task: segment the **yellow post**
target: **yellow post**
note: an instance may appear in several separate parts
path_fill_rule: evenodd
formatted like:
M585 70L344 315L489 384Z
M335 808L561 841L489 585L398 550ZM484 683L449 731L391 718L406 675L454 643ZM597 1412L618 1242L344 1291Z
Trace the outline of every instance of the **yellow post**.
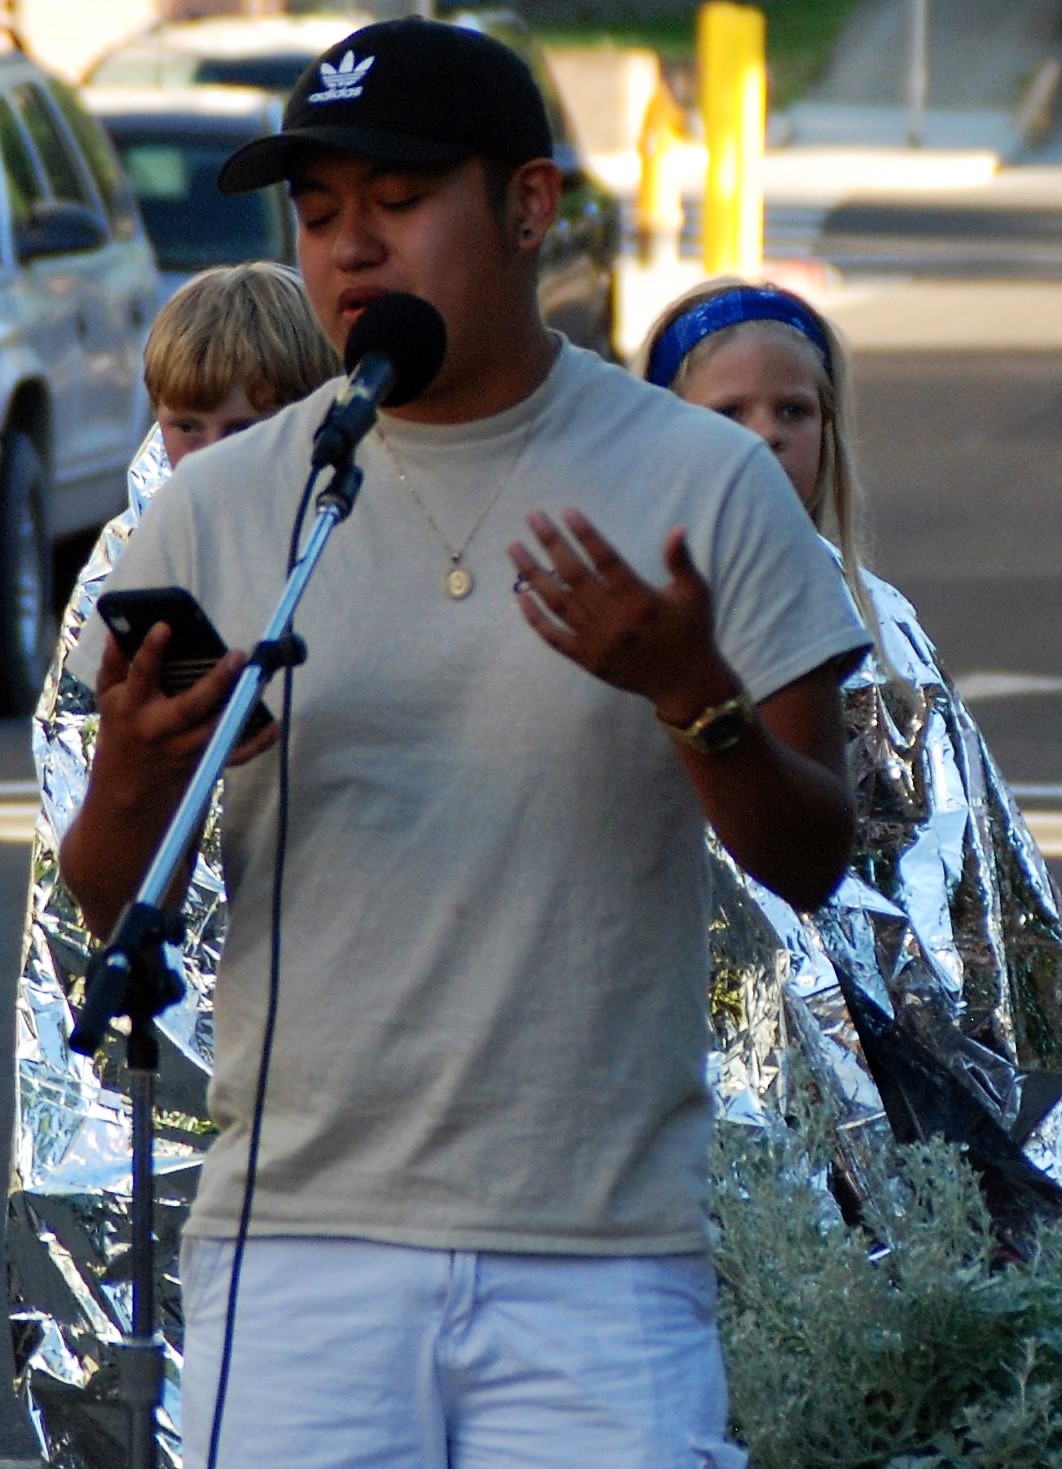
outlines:
M682 112L664 79L660 78L647 107L639 140L640 172L635 206L638 258L641 264L646 265L677 257L684 217L681 194L681 183L677 167L677 146L681 140L684 124Z
M704 203L702 255L705 274L736 273L752 277L761 273L763 257L763 160L766 126L765 18L756 7L724 0L707 0L697 13L699 98L708 156Z

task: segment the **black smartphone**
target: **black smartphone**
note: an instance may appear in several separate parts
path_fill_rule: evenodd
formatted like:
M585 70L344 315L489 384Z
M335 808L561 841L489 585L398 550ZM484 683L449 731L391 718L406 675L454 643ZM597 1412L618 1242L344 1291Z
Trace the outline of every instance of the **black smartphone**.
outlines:
M97 605L100 615L127 657L133 657L150 628L161 621L171 629L159 683L164 692L172 695L191 687L227 650L227 645L193 595L181 586L106 591L99 597ZM264 702L259 701L248 720L245 734L255 733L274 718Z

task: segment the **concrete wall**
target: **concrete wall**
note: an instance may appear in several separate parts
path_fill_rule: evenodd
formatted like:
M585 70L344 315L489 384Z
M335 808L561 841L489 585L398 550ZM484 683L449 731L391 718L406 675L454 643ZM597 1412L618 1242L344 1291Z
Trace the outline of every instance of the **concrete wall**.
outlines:
M636 147L648 105L660 79L660 63L655 51L634 48L566 48L547 51L547 61L566 105L578 138L584 149L592 153L610 152Z

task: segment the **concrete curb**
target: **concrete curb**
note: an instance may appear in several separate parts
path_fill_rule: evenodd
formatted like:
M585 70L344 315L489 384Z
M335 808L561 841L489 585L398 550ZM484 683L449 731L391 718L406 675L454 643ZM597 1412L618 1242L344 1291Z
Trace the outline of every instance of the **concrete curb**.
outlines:
M826 206L850 195L963 189L987 182L998 170L1002 156L995 147L932 147L912 148L897 142L862 142L836 143L808 141L767 148L763 162L764 195L769 202ZM641 174L637 148L595 152L590 157L590 169L611 191L629 199L636 192ZM675 147L674 174L682 193L694 196L702 194L708 157L703 142L682 142Z

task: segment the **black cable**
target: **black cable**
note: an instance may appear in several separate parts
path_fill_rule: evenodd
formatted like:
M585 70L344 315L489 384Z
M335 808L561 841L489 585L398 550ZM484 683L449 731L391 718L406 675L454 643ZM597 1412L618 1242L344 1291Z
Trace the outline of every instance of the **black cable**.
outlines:
M294 670L288 665L284 672L281 739L279 757L277 831L271 909L271 957L266 1016L248 1146L247 1170L234 1249L225 1320L225 1325L206 1469L216 1469L233 1349L240 1280L252 1211L268 1081L279 1001L282 901L289 814L290 776L289 756ZM309 477L298 505L289 547L287 570L289 577L297 559L298 547L310 495L318 475L316 471Z

